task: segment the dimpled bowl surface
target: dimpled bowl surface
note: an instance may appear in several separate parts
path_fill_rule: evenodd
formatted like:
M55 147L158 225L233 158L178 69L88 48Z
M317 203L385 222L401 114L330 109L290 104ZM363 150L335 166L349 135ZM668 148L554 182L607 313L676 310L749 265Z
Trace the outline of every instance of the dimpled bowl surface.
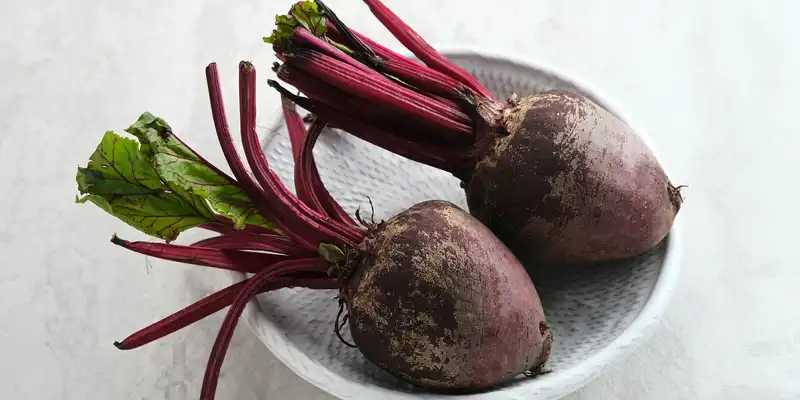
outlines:
M646 338L661 316L674 286L678 270L676 227L659 247L635 260L536 276L534 281L556 339L548 366L553 372L534 379L522 377L504 386L488 392L459 396L448 396L426 393L394 378L368 362L357 350L341 344L332 331L338 309L335 291L288 289L262 295L248 307L244 317L268 348L290 368L312 384L337 397L345 399L468 398L504 399L557 399L579 388ZM398 157L356 138L337 131L327 131L314 149L322 178L331 193L351 214L360 206L363 215L370 215L368 195L375 206L375 219L386 219L418 202L430 199L445 199L467 209L465 198L458 181L447 173ZM552 68L523 61L519 58L461 49L442 52L465 68L502 99L514 92L521 96L553 88L577 91L591 98L630 124L629 119L591 86ZM288 138L282 123L278 122L264 137L263 145L274 170L289 187L293 188L293 166ZM345 329L344 337L349 339L349 330Z

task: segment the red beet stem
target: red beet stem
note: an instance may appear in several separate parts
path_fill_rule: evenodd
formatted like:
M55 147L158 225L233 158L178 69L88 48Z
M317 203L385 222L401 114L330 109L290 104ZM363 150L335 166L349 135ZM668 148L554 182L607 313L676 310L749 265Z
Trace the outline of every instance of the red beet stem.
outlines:
M304 179L301 154L304 142L306 138L306 132L303 120L296 112L293 105L288 98L282 96L283 112L289 134L293 154L295 154L294 181L298 198L310 208L320 213L330 217L332 217L323 206L320 200L314 191L311 181Z
M460 178L469 171L469 159L456 150L432 145L413 142L370 124L361 119L314 100L297 96L280 86L277 82L268 80L268 84L299 105L335 126L353 135L385 149L389 149L394 153L412 160L440 169L450 172Z
M342 62L314 51L299 51L292 54L287 54L287 63L349 93L356 95L409 118L413 118L443 133L459 135L465 135L471 139L473 133L472 120L462 112L400 85L384 77L367 74Z
M248 281L242 281L214 293L191 305L167 317L132 334L120 342L114 342L115 347L121 350L129 350L137 348L173 333L218 311L228 306L239 292L242 290Z
M305 29L299 28L294 31L291 41L303 48L312 49L346 63L367 73L375 73L369 67L357 61L334 46L313 35L312 33Z
M228 124L225 112L218 70L216 63L210 63L206 69L207 84L213 118L219 142L225 157L232 171L242 185L242 189L254 202L261 213L266 217L272 219L282 232L293 239L301 246L309 250L316 250L318 243L313 242L314 236L306 238L302 232L297 232L283 221L276 218L263 191L250 176L236 150Z
M373 50L377 57L373 67L387 74L400 79L418 88L426 95L437 94L461 103L465 96L477 96L473 90L457 80L438 71L395 52L385 47L352 29L347 28L349 32ZM332 23L328 20L328 31L325 35L335 40L343 40L342 35Z
M421 125L414 120L382 108L374 103L348 93L316 78L306 72L293 67L287 63L278 68L278 78L294 86L310 98L322 103L344 114L351 114L357 111L357 118L364 122L389 132L392 132L394 136L420 143L429 143L434 145L463 146L470 143L469 137L460 134L452 137L447 137L426 126ZM305 107L304 103L300 105Z
M298 207L299 201L288 193L285 187L269 168L267 160L260 148L258 139L255 129L256 121L255 98L255 70L252 64L241 62L239 72L240 108L240 117L242 125L241 133L246 158L253 173L265 192L276 219L282 221L286 224L303 228L312 243L332 242L341 243L336 234L318 225L312 218L305 214Z
M140 242L132 242L119 238L115 234L110 242L137 253L171 261L249 273L254 273L262 270L264 266L285 260L288 256L281 254L260 253L237 250L224 250L209 248L162 243Z
M381 68L391 75L395 76L400 79L423 91L444 97L451 100L458 101L463 101L470 91L466 86L454 79L435 70L424 67L409 61L401 60L388 60L381 63Z
M317 234L316 243L330 243L339 245L356 246L365 237L365 232L361 229L354 225L346 225L331 219L314 211L293 196L269 167L266 157L260 148L257 134L255 130L256 123L255 96L256 79L255 70L251 63L241 62L240 67L240 96L242 96L241 117L247 123L243 128L242 133L246 157L256 179L261 184L277 215L276 218L293 219L296 224L311 228L309 234Z
M416 143L396 136L377 127L363 122L356 118L321 105L323 107L314 107L312 112L328 120L337 127L379 147L389 149L394 153L417 162L423 163L432 167L450 172L456 176L463 176L460 158L453 151L427 144Z
M290 100L284 97L281 97L282 109L292 150L294 162L297 163L300 157L300 153L301 145L305 137L305 124L301 117L296 113L295 106Z
M393 131L399 132L412 132L416 135L417 131L430 132L423 127L413 124L414 120L406 118L400 118L374 103L348 93L340 89L330 85L318 79L306 72L284 63L278 71L278 78L294 86L310 98L326 104L331 107L341 111L351 111L358 110L360 118L371 123L378 124L383 123L391 126Z
M264 285L278 277L289 272L318 271L322 268L327 268L324 260L319 258L315 259L294 260L278 263L274 267L255 274L237 294L227 313L211 351L204 377L200 396L200 400L213 400L214 398L224 358L241 315L250 299L259 292Z
M252 198L256 198L261 197L256 185L248 173L242 160L238 155L233 142L226 116L218 70L216 63L212 63L207 66L206 71L207 84L212 114L215 127L222 150L227 162L237 179L241 181L244 186L245 192Z
M294 158L295 190L298 198L310 208L319 213L330 216L326 211L315 194L309 182L303 179L299 172L302 170L301 165L301 151L306 135L305 123L295 109L295 105L287 98L282 96L282 109Z
M120 342L115 342L114 345L121 350L129 350L137 348L174 333L227 307L233 302L236 296L247 284L247 279L218 291L171 315L132 334ZM338 285L337 279L325 277L321 272L319 277L297 277L285 276L276 278L261 287L260 293L272 291L284 288L301 287L315 289L336 289Z
M223 152L236 177L243 183L246 192L264 215L272 220L284 234L288 236L305 249L312 251L316 251L321 240L324 236L313 226L308 225L291 213L287 213L283 210L276 210L274 202L267 195L264 190L252 179L238 155L225 116L218 71L215 63L211 63L206 70L210 101L216 129ZM244 83L240 77L240 86ZM254 131L255 122L252 121Z
M429 68L414 60L410 59L386 47L364 35L353 29L348 27L349 32L350 32L367 46L380 58L384 60L388 60L407 61L418 65L423 68ZM328 20L328 33L325 34L334 40L341 39L341 34L337 28Z
M374 51L375 51L376 55L385 60L407 61L418 65L423 68L430 68L425 66L419 62L411 59L396 52L384 46L362 34L356 31L351 29L351 30L355 35L357 37Z
M292 49L304 49L316 51L341 61L368 74L373 75L378 79L385 78L377 71L386 72L384 68L378 67L385 62L363 43L358 43L357 48L361 49L360 52L352 51L348 54L336 47L316 36L304 28L297 28L292 35ZM402 72L397 69L398 73L409 71L423 70L420 74L413 74L408 77L419 83L423 90L427 84L432 85L434 93L422 93L442 103L442 98L435 95L439 92L451 93L440 88L442 82L453 82L452 87L468 89L458 82L432 69L406 59L403 64L408 68ZM352 46L353 41L360 41L352 34L344 40ZM430 73L436 73L437 82L428 82ZM454 99L464 95L461 91L452 95ZM449 106L457 110L457 105L445 102ZM275 48L277 52L285 53L286 49ZM327 23L332 23L330 14L326 19ZM397 83L407 86L408 82L398 81ZM393 63L400 63L404 60L392 60ZM337 31L335 34L343 38ZM394 78L403 78L399 75ZM281 61L286 61L285 56Z
M228 234L201 240L192 244L191 246L209 248L223 250L246 250L272 252L294 257L315 255L314 253L299 246L290 239L284 236L276 234L270 235L246 235Z
M458 80L482 96L496 101L495 97L474 77L441 55L417 33L379 0L363 0L378 19L392 34L401 43L418 58L430 67Z
M300 160L299 169L296 165L295 176L311 188L311 193L317 200L328 215L334 219L346 224L353 225L356 223L336 200L332 197L324 185L319 174L313 155L313 149L319 136L327 124L321 119L317 118L312 124L301 145L300 154Z

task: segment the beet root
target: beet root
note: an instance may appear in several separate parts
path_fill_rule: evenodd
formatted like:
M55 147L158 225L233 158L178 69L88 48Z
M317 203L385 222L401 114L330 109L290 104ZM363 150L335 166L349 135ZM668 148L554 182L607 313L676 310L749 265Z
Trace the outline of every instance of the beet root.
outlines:
M523 99L504 112L503 125L509 135L496 138L476 168L466 188L470 212L489 227L521 260L544 263L579 263L622 259L636 256L658 244L668 233L682 201L678 188L673 186L658 162L641 138L619 119L587 98L570 92L547 91Z
M366 358L391 373L418 386L435 389L480 389L495 385L524 372L538 370L548 358L552 340L536 290L523 267L502 242L471 215L446 201L428 201L416 205L380 225L362 242L360 263L344 285L342 292L348 307L351 334L356 345Z

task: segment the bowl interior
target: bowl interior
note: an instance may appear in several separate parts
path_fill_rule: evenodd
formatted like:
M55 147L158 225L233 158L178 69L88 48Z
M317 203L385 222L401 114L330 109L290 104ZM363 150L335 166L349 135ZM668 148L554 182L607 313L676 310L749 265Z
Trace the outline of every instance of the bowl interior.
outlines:
M630 325L644 306L653 290L665 259L668 238L660 246L634 260L594 267L541 273L533 278L541 297L548 321L554 332L554 347L548 365L554 375L562 373L606 346ZM337 131L327 131L314 150L322 178L332 195L352 214L360 206L362 215L370 216L369 196L375 206L375 219L386 219L416 203L430 199L445 199L467 209L466 201L458 180L444 172L401 158L360 140ZM270 327L254 327L262 337L282 333L269 346L293 346L315 364L352 382L404 392L417 392L414 388L383 372L368 362L358 351L342 344L332 332L338 309L334 291L317 291L302 289L290 289L258 296L258 311ZM566 80L521 64L467 53L447 55L472 73L500 98L506 98L513 92L522 96L549 89L569 89L593 97ZM293 187L293 165L289 142L282 124L278 121L274 130L264 138L264 148L275 171L289 187ZM535 380L521 378L509 385L535 384Z

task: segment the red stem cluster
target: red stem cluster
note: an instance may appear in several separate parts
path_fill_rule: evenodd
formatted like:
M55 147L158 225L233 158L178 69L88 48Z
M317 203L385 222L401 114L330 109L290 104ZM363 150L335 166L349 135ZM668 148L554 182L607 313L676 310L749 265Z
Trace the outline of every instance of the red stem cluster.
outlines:
M356 224L353 220L341 206L330 194L325 187L319 174L313 155L313 147L326 125L325 121L320 118L316 118L307 133L302 117L297 113L294 104L288 99L282 96L282 108L294 156L295 166L294 170L296 191L300 200L316 211L330 216L335 220L350 225Z
M204 266L248 273L254 273L260 271L265 264L272 264L286 259L288 255L271 253L258 253L234 249L220 249L211 247L189 246L162 243L140 242L130 242L114 236L111 241L115 244L130 250L144 255L156 257L161 259L195 265ZM241 239L233 237L228 239L237 241Z
M189 306L151 325L136 332L120 342L115 342L114 345L121 350L129 350L137 348L177 331L223 309L231 304L247 283L248 279L236 283L216 292ZM328 277L320 273L304 275L294 273L290 276L283 276L276 278L261 287L260 294L284 288L301 287L315 289L337 289L339 284L336 279ZM320 258L312 258L307 260L317 262Z
M424 164L452 172L456 174L460 171L459 166L468 165L469 154L463 154L443 146L422 143L418 141L409 141L388 128L383 128L367 121L368 117L360 118L350 115L345 111L318 100L299 97L292 94L273 81L267 81L273 86L277 88L283 95L314 114L319 118L326 120L333 125L382 148L392 149L394 153ZM343 102L339 105L346 105L351 101L355 102L355 98L342 98ZM364 109L366 115L371 111ZM322 89L321 85L314 90Z
M285 236L277 234L272 232L258 235L244 234L236 234L236 232L201 240L193 244L193 246L204 247L223 250L247 250L269 252L281 254L288 256L300 257L309 254L308 251L300 247L290 239Z
M494 100L494 96L474 77L441 55L415 31L403 21L379 0L364 0L373 14L391 33L399 41L418 58L428 66L463 83L483 97Z
M275 46L276 55L283 63L276 67L278 78L300 90L305 97L294 96L274 82L269 83L295 103L341 129L399 155L452 173L466 181L474 166L477 147L495 127L502 106L477 79L439 53L378 0L365 0L371 11L394 36L422 62L416 61L395 52L349 28L323 2L316 0L326 20L325 38L320 38L299 26L286 43ZM330 44L327 39L347 47L347 52Z
M374 71L367 73L337 59L312 50L305 50L287 54L287 63L316 77L321 80L350 94L386 107L406 118L412 118L418 122L445 134L462 135L470 135L472 131L470 118L463 112L398 84Z
M200 399L213 399L223 360L238 320L249 300L259 293L290 287L302 287L314 289L337 289L339 284L336 278L328 275L330 265L318 253L319 245L325 243L345 248L354 247L364 239L366 231L355 223L324 187L313 159L312 148L324 125L322 120L312 126L311 132L307 133L302 119L286 101L284 111L295 151L298 197L291 193L270 168L266 157L260 148L256 131L255 70L251 64L242 61L239 70L239 92L242 141L249 171L237 153L225 115L217 68L213 62L206 70L211 109L218 138L226 159L234 175L228 179L248 195L256 208L280 229L280 233L262 227L248 226L242 229L235 228L230 220L222 218L203 227L221 234L187 245L127 241L114 236L113 243L138 253L167 260L249 273L253 276L210 295L191 305L131 335L114 346L124 350L134 349L170 334L225 308L230 307L210 355ZM209 167L220 170L201 158Z
M216 389L223 361L239 319L245 307L252 297L261 292L263 287L282 275L306 271L314 272L328 265L320 258L306 259L285 261L274 265L270 268L262 270L247 281L234 298L222 324L210 354L203 381L200 396L200 400L211 400L215 398Z

